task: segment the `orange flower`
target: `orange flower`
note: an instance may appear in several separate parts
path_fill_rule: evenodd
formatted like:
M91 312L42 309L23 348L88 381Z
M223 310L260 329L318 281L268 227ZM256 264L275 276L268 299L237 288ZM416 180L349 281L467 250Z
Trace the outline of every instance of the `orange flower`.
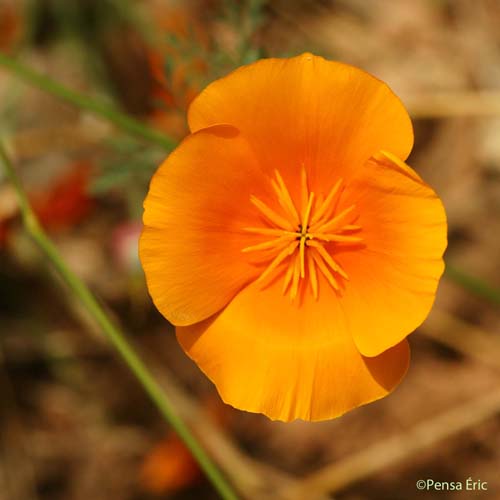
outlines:
M32 203L38 218L44 227L53 231L64 229L80 222L89 214L93 207L94 202L88 193L88 187L91 171L91 165L85 162L76 162L70 166L70 171L58 179L52 187L46 192L34 194L32 197Z
M153 450L147 456L141 469L140 481L142 486L145 490L154 494L160 494L180 490L191 485L200 479L201 474L197 463L189 451L181 440L175 433L170 433L167 438L155 446Z
M444 267L442 257L446 244L446 216L439 198L404 161L414 144L411 122L401 102L384 83L359 69L306 54L289 59L266 59L241 68L208 86L192 103L188 116L191 133L156 171L145 202L144 227L139 250L151 295L161 313L177 327L178 341L217 387L224 401L236 407L286 421L295 419L324 420L385 396L399 383L408 368L409 350L406 338L428 315Z
M15 7L14 2L2 3L0 0L0 51L5 52L9 52L18 41L19 41L22 29L22 23L21 16L19 12L19 7Z
M149 52L149 63L154 84L153 96L164 104L167 109L176 108L185 110L201 88L200 82L204 80L208 67L203 54L209 47L209 39L206 23L202 22L199 12L203 12L205 20L210 7L190 2L169 2L161 1L152 3L150 7L152 20L156 26L160 36L156 47ZM153 118L161 124L161 118L165 113L157 112ZM167 69L166 61L170 61L171 70Z
M176 433L171 430L164 439L155 445L145 458L140 471L140 482L143 489L148 492L155 494L171 493L192 486L202 478L202 472L192 454ZM227 406L223 406L220 400L209 397L203 400L202 405L207 417L218 425L226 427L232 415L227 412Z

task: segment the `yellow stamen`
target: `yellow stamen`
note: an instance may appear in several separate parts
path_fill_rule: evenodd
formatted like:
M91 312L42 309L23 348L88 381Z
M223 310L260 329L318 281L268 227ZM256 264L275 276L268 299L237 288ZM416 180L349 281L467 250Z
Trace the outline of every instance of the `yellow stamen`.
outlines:
M300 239L299 246L299 250L300 270L300 277L303 278L305 277L305 245L306 239L303 235Z
M296 254L295 259L293 273L291 290L290 293L290 297L292 301L297 297L299 284L300 268L300 264L297 256Z
M327 197L318 208L315 212L311 220L311 224L319 223L323 216L328 217L327 211L333 210L332 203L334 198L338 191L340 186L343 180L339 179L330 192Z
M314 238L320 240L327 242L333 242L331 241L342 242L353 242L353 243L362 241L363 239L360 237L348 235L331 234L313 233Z
M243 248L242 252L249 252L268 249L276 248L280 249L283 245L283 244L295 239L295 235L289 236L291 235L285 235L269 241Z
M320 255L316 253L316 249L311 249L311 253L312 257L317 265L319 269L333 288L338 291L340 289L338 284L336 280L324 262Z
M311 192L309 198L306 210L304 216L303 215L302 228L303 232L307 230L308 228L309 223L309 219L313 203L314 197L314 192Z
M315 193L311 192L309 198L307 206L303 219L301 226L301 232L299 249L300 259L300 274L301 278L305 278L305 250L306 242L309 237L307 230L308 230L308 223L313 203Z
M258 198L252 195L250 198L250 200L261 212L270 222L281 228L293 229L293 224L285 218L278 214L266 204Z
M272 261L260 276L257 280L259 282L263 282L285 259L287 257L292 254L297 246L297 242L293 240L293 242L286 246Z
M324 247L324 246L317 242L313 241L308 245L316 249L316 250L326 263L330 266L332 270L339 274L346 279L348 279L348 276L338 263L336 263Z
M307 256L308 266L308 274L310 278L311 287L312 289L313 296L317 301L318 295L318 282L317 277L316 266L313 258L310 252L309 251Z
M278 170L275 170L276 180L277 178L277 183L275 191L277 192L280 203L285 210L287 210L292 217L296 225L300 224L300 218L296 208L294 204L290 194Z
M332 219L326 223L322 224L316 223L311 228L311 232L317 232L325 233L337 228L342 221L344 219L350 214L352 213L355 208L355 204L350 206L337 215Z
M285 275L284 282L282 290L282 293L285 294L291 281L293 273L295 266L295 260L291 259L288 265L287 271Z
M242 229L247 232L249 232L254 234L269 235L275 235L279 236L285 234L296 236L296 232L294 231L287 231L282 229L276 228L263 228L251 227L247 227Z

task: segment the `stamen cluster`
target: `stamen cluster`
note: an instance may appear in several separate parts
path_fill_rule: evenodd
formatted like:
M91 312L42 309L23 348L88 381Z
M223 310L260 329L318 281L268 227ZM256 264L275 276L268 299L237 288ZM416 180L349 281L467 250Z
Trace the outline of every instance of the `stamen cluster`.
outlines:
M316 196L314 192L309 192L306 169L301 167L300 203L295 203L279 171L275 170L275 179L271 179L271 184L279 205L279 210L275 210L256 196L251 196L250 201L258 210L266 225L262 227L248 227L244 230L257 235L271 237L266 241L244 248L243 252L258 252L262 254L263 261L270 262L256 281L265 285L279 273L284 271L284 281L282 290L285 295L289 289L291 301L297 297L301 284L307 277L314 297L318 299L318 273L322 274L334 290L341 291L340 279L349 280L348 274L333 257L330 252L328 243L358 243L362 241L361 236L351 233L360 231L361 227L353 223L356 217L354 204L338 212L339 203L343 190L342 178L338 180L326 197Z

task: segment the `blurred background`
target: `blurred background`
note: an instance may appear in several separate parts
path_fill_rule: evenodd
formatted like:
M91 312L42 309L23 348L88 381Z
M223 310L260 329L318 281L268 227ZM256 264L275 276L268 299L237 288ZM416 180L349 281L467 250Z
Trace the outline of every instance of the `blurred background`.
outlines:
M413 360L407 377L393 395L330 422L282 424L223 405L212 385L178 347L173 330L151 305L137 255L143 201L151 175L167 153L164 147L126 134L107 120L25 84L0 65L0 133L8 142L33 208L73 271L83 279L128 333L209 452L244 498L371 500L500 498L500 317L497 291L500 281L500 1L496 0L232 0L0 0L0 51L89 98L115 106L158 131L172 147L187 133L186 110L193 97L209 82L240 65L268 56L284 57L307 51L359 66L387 82L402 99L414 119L416 144L409 162L443 199L449 218L448 274L441 282L436 305L427 322L410 338ZM0 172L0 500L142 500L219 498L179 439L168 428L133 377L23 230L13 189ZM487 491L418 491L416 481L429 478L438 481L487 481Z

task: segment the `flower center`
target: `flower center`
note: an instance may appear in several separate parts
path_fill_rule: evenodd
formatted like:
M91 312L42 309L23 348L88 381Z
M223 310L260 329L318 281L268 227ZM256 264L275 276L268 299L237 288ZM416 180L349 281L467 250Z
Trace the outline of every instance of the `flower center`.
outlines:
M243 252L255 252L268 264L257 280L264 285L284 271L283 294L289 293L292 301L296 298L303 283L309 283L314 297L318 299L318 273L322 274L333 289L340 292L341 279L348 280L348 275L331 254L332 245L360 243L363 239L358 235L354 234L362 228L352 223L356 220L355 205L351 205L340 211L338 209L343 190L342 180L340 178L327 195L316 197L314 192L309 192L306 170L302 167L300 185L300 203L294 202L279 172L275 170L275 179L271 180L272 188L277 198L279 209L275 210L258 198L252 195L249 200L258 210L266 225L262 227L246 227L245 231L269 238L262 242L245 248Z

